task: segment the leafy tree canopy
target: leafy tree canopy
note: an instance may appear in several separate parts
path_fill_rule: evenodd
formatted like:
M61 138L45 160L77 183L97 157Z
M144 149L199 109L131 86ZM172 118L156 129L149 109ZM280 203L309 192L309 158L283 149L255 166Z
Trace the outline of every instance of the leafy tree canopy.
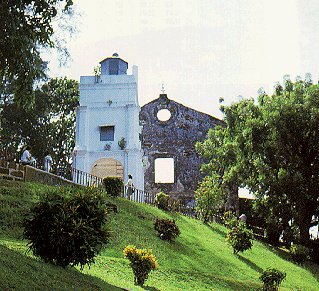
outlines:
M258 102L251 99L245 99L239 102L223 108L225 116L226 127L210 131L208 139L202 143L197 143L197 150L209 161L202 166L211 175L216 172L223 180L223 184L232 183L248 187L257 196L258 200L266 207L265 211L268 221L280 228L279 232L287 227L290 220L299 228L300 241L305 244L309 239L309 232L312 216L318 214L319 208L319 194L318 190L319 176L319 86L312 84L309 74L305 80L298 80L294 83L287 76L284 80L284 84L276 84L274 95L268 96L262 89L259 93Z
M54 21L62 20L63 15L72 14L72 0L21 0L17 1L13 0L2 0L0 4L0 79L2 84L0 88L0 94L4 91L3 84L11 84L11 92L14 96L16 103L25 107L30 107L34 100L33 82L44 78L46 66L41 56L41 49L59 47L59 43L58 39L54 39Z
M71 163L71 153L75 143L75 109L78 105L79 99L79 90L77 81L64 78L55 78L44 84L41 88L35 91L35 101L33 110L30 111L18 106L13 102L11 95L7 96L2 107L1 118L0 138L1 150L3 156L9 156L17 158L17 152L26 144L30 145L32 149L32 153L41 165L46 151L50 152L54 161L54 170L58 167L69 168Z

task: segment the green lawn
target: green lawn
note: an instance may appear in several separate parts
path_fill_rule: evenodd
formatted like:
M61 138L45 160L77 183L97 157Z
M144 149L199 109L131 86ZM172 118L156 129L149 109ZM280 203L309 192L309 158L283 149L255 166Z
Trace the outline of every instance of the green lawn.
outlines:
M178 215L172 215L151 206L139 204L122 199L109 199L118 206L119 213L111 215L112 239L90 268L86 268L82 271L74 268L64 269L46 264L35 258L29 253L25 253L26 249L25 242L21 240L22 231L20 225L23 216L32 202L38 200L44 191L51 191L49 187L32 184L25 184L2 182L7 185L0 186L0 289L45 290L51 289L66 290L212 290L258 290L262 286L258 278L262 270L268 267L274 267L287 273L287 279L283 282L281 290L319 290L319 266L309 263L302 266L291 263L283 251L276 250L255 240L252 250L237 256L233 254L225 239L226 231L224 227L217 224L204 225L199 221ZM128 260L123 257L122 250L127 244L132 244L142 248L151 248L159 263L159 268L151 273L143 288L134 285L132 272L128 264ZM160 240L156 235L153 224L156 217L174 218L181 231L181 235L172 243Z

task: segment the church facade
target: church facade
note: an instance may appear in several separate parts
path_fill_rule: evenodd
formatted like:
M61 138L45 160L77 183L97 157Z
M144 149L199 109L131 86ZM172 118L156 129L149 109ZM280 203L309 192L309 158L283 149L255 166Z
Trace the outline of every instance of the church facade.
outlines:
M121 177L126 183L128 174L132 175L135 186L139 189L152 193L164 192L174 197L192 197L201 177L200 170L201 160L195 150L195 142L204 140L209 129L223 124L221 120L187 107L168 98L166 94L162 94L156 99L140 108L138 101L138 76L137 67L133 66L131 75L127 74L128 64L114 53L113 56L100 62L101 66L101 76L83 76L80 80L80 105L76 113L76 146L74 152L74 168L103 178L109 176ZM165 110L167 115L163 120L160 114ZM170 175L168 177L162 177L160 172Z
M204 141L208 130L218 125L223 125L222 121L207 114L194 110L168 98L167 94L161 94L158 98L143 106L140 113L140 121L143 126L142 133L142 145L143 153L145 190L149 192L156 193L162 191L169 194L173 197L182 197L189 198L193 196L198 184L202 177L200 170L202 162L200 157L194 148L197 141ZM164 175L160 175L164 170Z

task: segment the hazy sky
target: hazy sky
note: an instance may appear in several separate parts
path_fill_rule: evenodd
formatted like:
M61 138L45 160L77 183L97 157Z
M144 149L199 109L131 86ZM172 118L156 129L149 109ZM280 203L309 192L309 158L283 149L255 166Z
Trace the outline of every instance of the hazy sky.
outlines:
M164 83L169 98L200 111L221 118L218 100L221 95L225 98L226 104L238 99L239 94L245 97L256 97L259 88L264 87L267 93L272 93L274 82L281 81L284 74L289 74L293 80L299 75L303 77L308 72L312 74L313 80L317 83L319 75L319 1L313 0L302 1L292 0L122 0L74 0L76 8L81 14L77 21L78 33L69 41L68 46L73 60L69 62L68 67L59 68L53 56L49 65L52 77L65 75L77 80L83 75L93 75L93 69L100 61L116 52L129 63L129 74L133 64L139 67L139 101L141 106L157 98L161 91L161 84Z

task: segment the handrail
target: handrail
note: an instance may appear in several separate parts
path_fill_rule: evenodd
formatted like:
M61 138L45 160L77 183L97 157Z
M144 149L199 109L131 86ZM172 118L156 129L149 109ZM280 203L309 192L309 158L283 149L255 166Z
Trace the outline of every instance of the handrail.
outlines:
M72 181L78 184L86 186L101 187L103 184L103 179L99 177L88 173L78 169L72 168Z
M155 200L155 194L147 192L146 191L135 188L134 189L130 198L130 200L135 201L140 203L153 204ZM123 196L125 198L129 198L128 195L128 186L125 185L124 187Z

